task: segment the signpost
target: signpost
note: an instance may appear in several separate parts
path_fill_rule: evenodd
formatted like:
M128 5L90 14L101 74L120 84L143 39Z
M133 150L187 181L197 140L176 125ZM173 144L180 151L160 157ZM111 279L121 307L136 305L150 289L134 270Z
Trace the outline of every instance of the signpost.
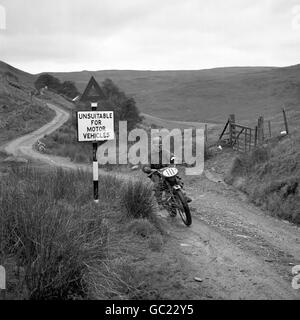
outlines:
M94 200L97 204L99 201L99 196L98 185L99 185L97 152L98 148L98 141L114 140L114 115L113 111L97 111L99 101L105 100L105 96L102 90L94 78L92 76L80 100L82 102L88 102L91 106L92 111L77 111L77 134L79 142L92 142L93 148L93 178Z

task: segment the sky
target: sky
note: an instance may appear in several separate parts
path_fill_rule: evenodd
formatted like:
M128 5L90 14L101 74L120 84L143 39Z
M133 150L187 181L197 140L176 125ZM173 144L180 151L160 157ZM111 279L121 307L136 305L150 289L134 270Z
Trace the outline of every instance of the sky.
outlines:
M300 63L300 0L119 0L0 0L0 60L31 73L58 71L105 70L109 69L154 70L190 70L232 66L286 66Z

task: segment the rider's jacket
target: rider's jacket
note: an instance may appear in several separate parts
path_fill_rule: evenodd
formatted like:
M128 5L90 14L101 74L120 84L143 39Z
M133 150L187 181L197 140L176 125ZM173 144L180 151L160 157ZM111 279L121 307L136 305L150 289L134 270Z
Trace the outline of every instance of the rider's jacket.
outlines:
M158 150L156 149L151 149L151 153L149 156L149 163L143 166L143 169L147 167L149 168L158 170L162 168L167 167L170 163L173 156L170 152L166 150L162 150L161 146Z

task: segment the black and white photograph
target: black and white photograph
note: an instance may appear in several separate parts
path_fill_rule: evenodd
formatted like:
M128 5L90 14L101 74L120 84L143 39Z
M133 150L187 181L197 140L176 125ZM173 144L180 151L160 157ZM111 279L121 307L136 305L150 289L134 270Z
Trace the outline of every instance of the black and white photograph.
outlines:
M300 300L300 0L0 0L0 304L10 300L99 301L98 317L119 318L197 316L203 302L231 300Z

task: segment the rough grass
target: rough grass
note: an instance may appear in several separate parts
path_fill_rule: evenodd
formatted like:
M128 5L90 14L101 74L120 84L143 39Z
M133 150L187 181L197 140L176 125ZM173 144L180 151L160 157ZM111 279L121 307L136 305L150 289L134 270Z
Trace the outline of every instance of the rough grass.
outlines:
M235 159L227 180L230 183L234 184L247 193L252 201L256 204L271 212L272 215L300 224L300 136L297 132L290 136L279 139L275 139L262 147L259 148L249 155L241 155Z
M131 260L144 246L150 251L159 252L163 245L162 236L158 226L159 222L155 217L155 207L152 202L151 194L147 193L149 186L139 181L124 182L116 176L108 175L100 177L100 205L95 205L92 200L92 175L82 171L73 171L55 170L46 172L28 167L17 166L10 169L0 182L0 263L8 269L8 297L15 299L67 299L110 298L114 291L114 298L120 298L124 295L134 295L136 282L133 278L134 271L124 264L125 255L116 264L116 257L134 248ZM130 201L138 202L138 209L129 205ZM122 234L118 230L123 230L122 238L118 237Z
M153 192L153 186L144 179L135 180L131 179L124 183L121 193L121 204L124 208L127 216L137 219L144 218L152 218L155 206L156 206L155 200Z
M17 285L25 287L28 295L24 298L35 299L73 299L85 296L89 285L82 281L84 273L88 271L85 265L97 262L105 257L107 233L103 220L104 214L100 208L89 202L91 190L87 186L87 181L91 179L88 174L81 172L66 172L61 170L45 173L26 167L12 168L9 176L1 181L0 188L1 195L0 202L0 254L5 266L5 260L12 256L18 270ZM13 285L8 277L8 288Z

